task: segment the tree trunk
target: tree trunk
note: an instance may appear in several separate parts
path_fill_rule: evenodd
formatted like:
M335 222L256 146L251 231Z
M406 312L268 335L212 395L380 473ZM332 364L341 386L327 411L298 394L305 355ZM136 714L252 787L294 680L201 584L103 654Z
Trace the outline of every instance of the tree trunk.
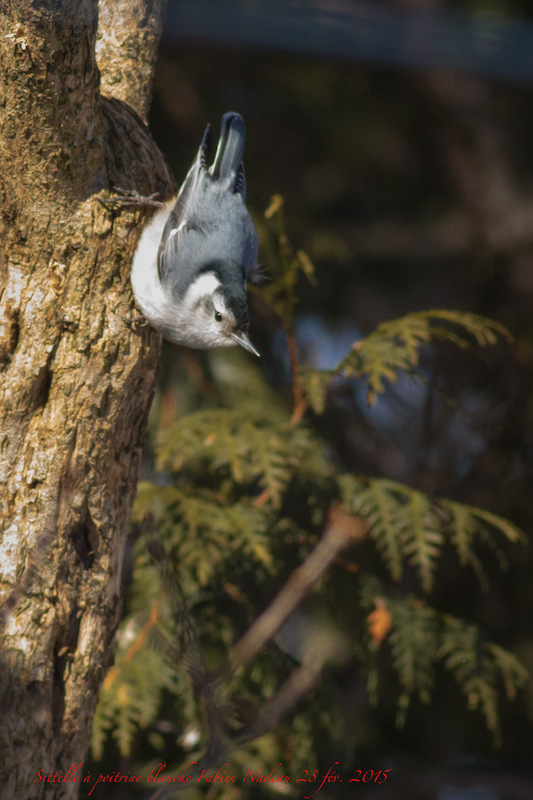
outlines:
M133 330L123 319L135 313L129 278L131 259L146 212L112 214L98 202L114 185L147 193L172 180L140 117L145 115L164 0L97 1L85 0L4 0L0 19L0 206L2 212L0 250L0 576L2 648L0 652L0 785L2 798L76 798L80 784L40 782L39 774L62 772L85 759L98 690L112 657L114 636L121 610L120 583L128 521L140 464L147 418L158 367L160 336L150 329ZM103 86L115 97L101 98L94 45L99 36Z

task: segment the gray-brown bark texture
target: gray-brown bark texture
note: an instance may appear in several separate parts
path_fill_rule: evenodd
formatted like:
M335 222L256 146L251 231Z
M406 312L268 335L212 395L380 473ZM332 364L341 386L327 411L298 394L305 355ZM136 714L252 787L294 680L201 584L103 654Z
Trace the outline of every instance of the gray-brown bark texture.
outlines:
M131 257L145 217L143 211L112 216L99 202L115 185L149 193L164 182L172 184L165 163L136 112L145 113L163 2L100 3L102 43L112 38L115 44L100 62L107 76L102 83L115 97L101 98L95 51L98 13L97 0L3 0L0 6L0 592L0 635L0 798L74 798L80 785L36 782L39 773L62 772L85 759L97 692L112 656L114 635L120 612L120 580L129 515L140 464L146 421L158 367L159 336L148 328L136 331L122 319L135 312L129 281ZM135 42L130 29L138 14L137 28L150 31ZM123 66L120 41L128 42ZM143 74L130 66L137 59ZM135 111L123 102L124 98L135 104Z

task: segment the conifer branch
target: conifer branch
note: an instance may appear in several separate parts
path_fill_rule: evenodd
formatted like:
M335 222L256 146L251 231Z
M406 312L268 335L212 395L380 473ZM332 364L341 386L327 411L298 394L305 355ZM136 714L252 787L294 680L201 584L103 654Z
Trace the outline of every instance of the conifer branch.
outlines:
M297 347L294 332L290 331L288 334L288 345L290 365L292 377L293 387L294 406L291 418L291 423L297 425L303 417L307 409L308 405L305 397L300 375L300 367L297 352Z
M489 544L503 560L497 542L519 543L524 535L512 524L482 509L430 496L395 481L340 474L321 438L302 420L307 408L324 413L330 382L351 379L367 384L370 403L402 374L416 375L437 340L461 347L493 345L510 337L505 329L490 320L464 312L431 310L384 323L355 345L334 370L320 370L299 364L294 325L298 279L303 275L313 282L313 266L304 253L293 248L283 226L282 199L276 196L267 212L263 246L272 280L257 291L278 316L287 335L294 407L268 386L259 372L230 359L231 372L213 373L222 407L214 408L210 398L160 433L156 448L157 468L164 473L158 483L140 484L134 511L136 522L152 520L163 555L156 558L158 573L139 540L132 593L135 617L119 643L121 675L111 670L97 714L93 750L100 755L109 729L124 755L129 755L134 738L155 720L165 691L177 701L181 724L195 730L194 744L178 742L185 751L203 747L196 772L247 752L244 746L261 736L273 749L285 747L274 727L320 680L326 660L333 662L344 646L339 636L299 612L290 618L301 600L315 588L334 562L343 568L342 581L327 582L331 599L342 604L345 587L360 593L359 605L367 613L354 619L353 643L366 673L370 699L377 701L383 642L398 678L398 723L402 724L413 696L427 703L432 695L435 669L439 663L452 672L472 708L480 708L491 731L498 730L501 683L510 699L524 680L523 669L511 653L481 640L478 626L444 617L421 599L401 595L401 581L408 565L416 569L422 592L431 591L444 549L451 543L460 567L470 566L482 577L478 543ZM396 586L392 593L370 574L359 550L357 563L349 563L339 554L367 538L376 546ZM280 591L261 614L256 596L290 564L294 570ZM288 648L301 662L282 683L274 667L288 634ZM238 638L234 604L253 621L219 670L212 663ZM140 629L139 611L157 600L161 603L156 635L149 635L151 622ZM294 736L304 733L313 747L310 713L294 715ZM200 378L189 369L189 383L198 386ZM292 622L311 627L289 633ZM344 504L328 515L334 497ZM221 608L215 608L214 597L224 598Z
M122 665L131 662L135 655L142 649L146 642L147 636L157 623L159 615L159 605L158 601L154 600L152 606L149 618L139 632L136 638L125 654L120 664L116 664L111 668L102 685L102 690L108 690L120 674Z
M322 538L303 563L293 571L287 582L267 609L254 622L232 651L228 665L224 669L222 674L226 675L237 671L252 661L266 643L272 639L301 600L319 580L341 551L352 545L359 543L366 537L366 526L362 518L350 515L340 507L332 509Z

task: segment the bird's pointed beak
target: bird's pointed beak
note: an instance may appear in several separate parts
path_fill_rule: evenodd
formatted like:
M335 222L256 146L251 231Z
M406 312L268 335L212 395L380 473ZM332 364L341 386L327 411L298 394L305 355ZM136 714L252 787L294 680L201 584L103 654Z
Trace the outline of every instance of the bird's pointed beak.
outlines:
M247 350L258 357L260 357L260 353L256 349L246 334L242 332L231 334L232 339Z

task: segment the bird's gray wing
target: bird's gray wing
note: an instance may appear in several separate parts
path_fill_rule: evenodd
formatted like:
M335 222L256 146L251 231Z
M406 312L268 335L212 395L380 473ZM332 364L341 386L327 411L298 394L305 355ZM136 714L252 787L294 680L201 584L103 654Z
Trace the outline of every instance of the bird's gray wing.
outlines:
M198 153L181 187L175 204L170 214L164 229L158 251L158 275L163 284L171 284L175 282L171 273L172 266L175 262L178 250L183 247L183 240L187 231L197 226L198 222L194 214L195 199L201 191L202 183L211 179L207 165L207 155L211 139L211 126L207 125Z

